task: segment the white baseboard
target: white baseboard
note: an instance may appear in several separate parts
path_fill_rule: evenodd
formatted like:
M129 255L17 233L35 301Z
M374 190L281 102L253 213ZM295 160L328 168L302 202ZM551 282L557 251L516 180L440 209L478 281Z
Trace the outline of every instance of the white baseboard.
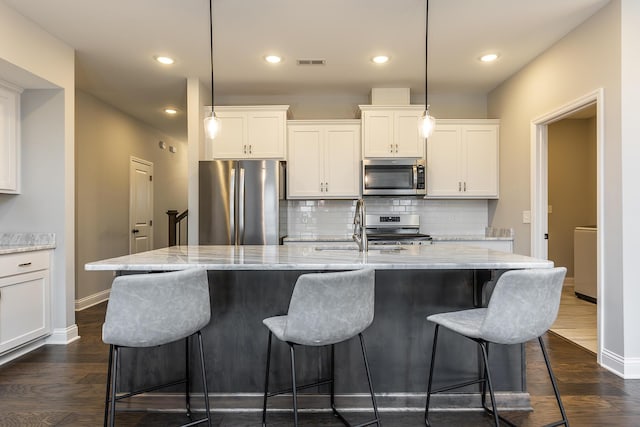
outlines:
M603 367L613 373L624 379L640 379L640 358L626 358L610 351L606 349L603 349L600 362Z
M108 300L110 295L110 289L105 290L86 297L79 299L75 300L75 311L81 311L87 308L91 307L100 303Z
M20 347L15 350L1 356L0 357L0 366L11 361L32 351L46 344L47 337L43 337Z
M81 338L78 333L78 328L76 324L70 326L65 328L58 328L54 329L52 334L47 338L45 343L49 345L66 345Z

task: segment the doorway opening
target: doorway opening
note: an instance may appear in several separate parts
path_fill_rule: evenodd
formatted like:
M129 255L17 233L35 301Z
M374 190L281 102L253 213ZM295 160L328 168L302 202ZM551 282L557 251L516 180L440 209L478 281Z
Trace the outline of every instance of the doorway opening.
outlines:
M600 361L601 308L604 296L600 253L602 229L598 225L602 216L602 199L601 183L603 136L602 96L604 91L600 89L532 121L532 202L531 253L534 257L550 259L558 266L567 266L567 275L561 307L556 324L550 330L594 352ZM588 280L588 289L584 287L585 276ZM582 299L576 297L576 291L581 295Z

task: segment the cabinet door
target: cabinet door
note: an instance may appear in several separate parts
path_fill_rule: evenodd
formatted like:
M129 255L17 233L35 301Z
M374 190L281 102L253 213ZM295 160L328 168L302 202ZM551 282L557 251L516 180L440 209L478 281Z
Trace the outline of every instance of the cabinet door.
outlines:
M6 278L0 279L0 354L27 342L50 333L49 284L49 270L42 270L36 272L17 275Z
M357 126L332 126L325 129L324 148L325 192L329 197L358 198L360 194L360 178L361 174L360 151L360 128Z
M19 192L19 130L19 93L13 91L0 86L0 193L10 193L14 194Z
M432 135L427 142L426 177L427 196L440 197L449 197L453 196L458 197L462 188L462 181L460 168L461 146L461 131L459 126L451 125L438 125Z
M247 150L250 158L257 158L262 159L266 158L285 159L285 134L286 116L284 112L278 111L266 111L264 112L248 112L248 127Z
M322 129L318 126L290 126L288 132L289 146L288 150L287 193L287 198L296 198L319 197L324 196L323 154L322 145Z
M463 167L465 174L464 180L465 186L464 196L469 197L498 197L498 182L499 178L498 173L498 127L494 125L480 125L476 126L470 125L462 128L463 154L462 158L464 162Z
M211 144L212 159L240 159L248 157L247 142L247 115L243 112L216 112L216 115L220 121L220 129L218 134L213 141L207 140L207 144Z
M400 111L394 113L394 155L397 157L407 157L424 158L425 141L420 135L418 126L418 122L423 112L413 111Z
M394 119L393 112L389 111L363 111L362 115L363 119L363 137L364 157L375 158L386 158L394 156L395 149L393 121Z

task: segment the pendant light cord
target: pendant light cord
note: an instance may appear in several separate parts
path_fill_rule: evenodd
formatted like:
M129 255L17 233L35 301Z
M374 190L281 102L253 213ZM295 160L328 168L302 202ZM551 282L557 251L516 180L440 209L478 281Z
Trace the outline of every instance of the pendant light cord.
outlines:
M428 35L429 13L429 0L426 0L425 25L425 111L428 111L428 98L427 89L428 83L427 85L428 73Z
M209 12L210 34L210 55L211 77L211 102L212 114L213 116L214 98L214 74L213 51L213 27L212 4L212 0L209 0Z

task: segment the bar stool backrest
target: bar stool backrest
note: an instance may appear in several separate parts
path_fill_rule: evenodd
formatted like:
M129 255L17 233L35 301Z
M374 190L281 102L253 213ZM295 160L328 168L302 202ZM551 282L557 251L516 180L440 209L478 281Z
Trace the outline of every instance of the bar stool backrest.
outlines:
M319 346L337 343L355 336L366 329L372 323L374 316L375 272L371 269L331 273L314 273L301 275L296 282L290 302L284 336L286 341L304 345Z
M560 267L551 269L514 270L506 272L499 278L488 305L486 315L481 328L481 337L488 341L503 344L509 344L522 343L541 336L551 327L557 316L566 268Z
M209 288L206 269L191 269L177 272L128 275L117 276L113 282L102 332L103 341L108 344L129 347L150 347L164 344L188 337L209 324L211 314L210 309Z

